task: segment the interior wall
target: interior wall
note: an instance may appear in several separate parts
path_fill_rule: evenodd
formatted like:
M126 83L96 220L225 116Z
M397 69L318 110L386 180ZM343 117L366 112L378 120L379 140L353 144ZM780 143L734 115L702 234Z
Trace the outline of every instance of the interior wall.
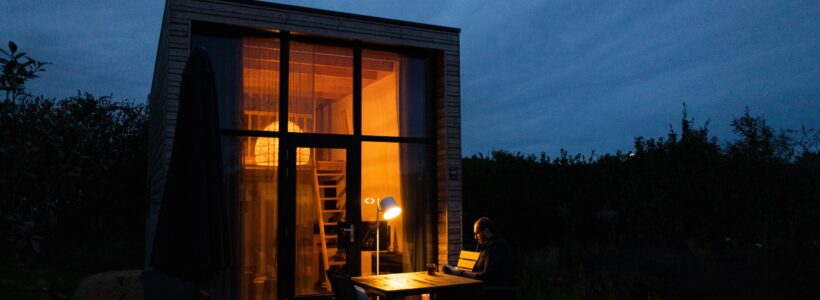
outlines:
M382 198L392 195L399 201L401 189L400 176L399 145L395 143L362 143L362 198L372 197L377 198ZM371 104L362 106L362 118L375 115L398 115L398 104L396 74L391 74L363 88L363 101ZM363 132L367 126L369 132L390 136L398 134L398 117L394 118L376 118L384 122L362 122ZM365 208L371 205L362 202L362 221L376 221L375 210Z

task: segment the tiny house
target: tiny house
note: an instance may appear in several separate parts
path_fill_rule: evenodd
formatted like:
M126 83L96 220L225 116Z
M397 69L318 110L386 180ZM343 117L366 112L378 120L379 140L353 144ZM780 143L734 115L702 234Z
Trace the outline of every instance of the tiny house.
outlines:
M354 275L367 275L379 269L383 272L422 271L426 263L456 263L462 242L459 59L459 29L446 27L256 1L168 0L165 8L150 98L149 193L146 229L146 261L150 261L160 211L172 151L183 69L193 49L205 49L212 64L217 97L225 198L231 213L231 264L221 275L223 292L229 299L287 299L330 295L324 272L334 268ZM379 220L378 202L391 196L403 212L391 220Z

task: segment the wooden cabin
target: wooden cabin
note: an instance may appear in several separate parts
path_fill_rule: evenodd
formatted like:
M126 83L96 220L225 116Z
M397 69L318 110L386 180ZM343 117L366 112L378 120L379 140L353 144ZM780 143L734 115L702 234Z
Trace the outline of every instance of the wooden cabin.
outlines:
M233 217L232 266L220 276L222 293L231 299L284 299L330 295L324 271L333 268L355 275L374 273L377 245L381 273L421 271L428 262L456 264L462 246L462 232L459 29L454 28L256 1L168 0L165 7L150 98L149 192L146 237L146 262L150 259L173 142L182 73L192 48L204 48L209 54L216 81L226 192ZM377 223L377 202L390 195L403 210L398 217ZM379 243L374 242L378 228Z

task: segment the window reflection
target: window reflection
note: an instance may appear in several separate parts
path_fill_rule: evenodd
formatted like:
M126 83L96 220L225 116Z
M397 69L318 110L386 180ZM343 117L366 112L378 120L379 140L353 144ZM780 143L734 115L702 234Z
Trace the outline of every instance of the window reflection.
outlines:
M277 272L278 216L278 191L277 170L273 168L257 168L244 165L240 166L240 161L247 159L247 154L251 152L245 147L255 138L247 137L225 137L223 141L223 150L228 197L238 203L241 236L240 245L239 286L241 299L276 299Z
M426 137L427 133L428 113L427 88L425 79L426 67L426 60L405 56L396 53L368 50L362 50L362 131L363 135L385 136Z

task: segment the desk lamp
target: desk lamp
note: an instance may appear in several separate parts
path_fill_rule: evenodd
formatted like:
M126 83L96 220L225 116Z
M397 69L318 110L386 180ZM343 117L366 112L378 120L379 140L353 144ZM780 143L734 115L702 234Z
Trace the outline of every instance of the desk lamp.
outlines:
M392 219L398 216L401 212L401 208L397 204L392 196L388 196L380 201L377 207L377 212L376 216L377 220L376 225L377 230L376 233L376 275L379 275L380 265L380 254L379 250L380 242L379 237L380 239L380 222L379 215L383 212L385 221Z

